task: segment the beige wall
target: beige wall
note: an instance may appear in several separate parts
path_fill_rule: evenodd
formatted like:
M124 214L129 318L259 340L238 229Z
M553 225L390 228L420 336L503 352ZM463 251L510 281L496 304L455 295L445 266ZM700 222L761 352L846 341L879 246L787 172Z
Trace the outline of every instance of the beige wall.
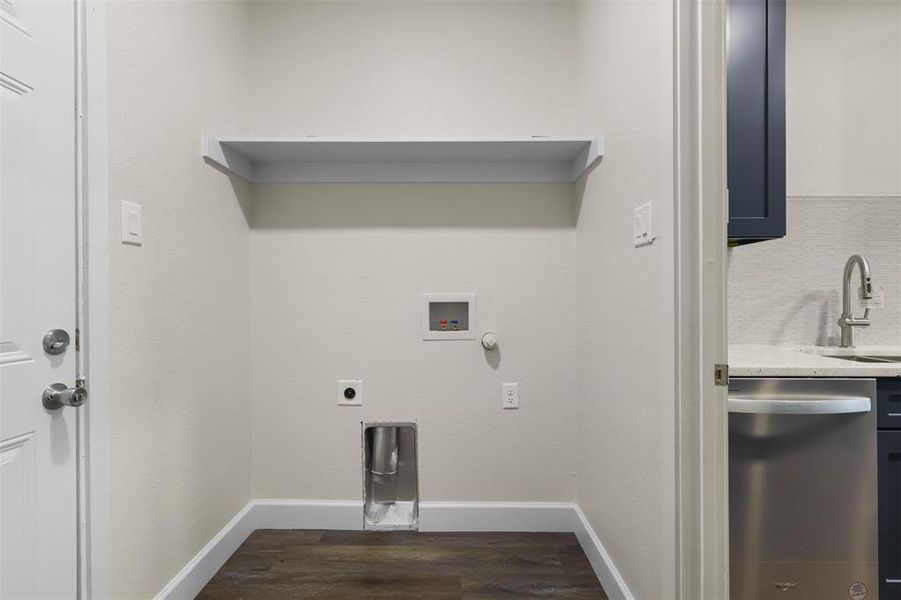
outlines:
M901 225L901 3L880 1L837 2L824 0L789 0L787 7L786 99L787 123L787 237L730 250L729 271L729 343L757 343L837 345L839 341L838 318L841 312L841 273L846 259L856 252L869 259L875 285L884 287L884 308L872 311L872 326L855 330L856 344L892 345L901 343L901 246L897 240Z
M672 175L672 3L658 0L645 2L129 3L109 7L111 237L118 239L118 200L144 204L146 242L142 248L113 245L111 257L112 390L111 449L113 592L118 597L147 597L157 592L249 498L351 499L360 497L359 422L371 419L417 419L421 427L421 491L423 500L578 500L636 598L670 598L674 589L674 443ZM484 136L605 132L608 156L575 190L566 185L259 185L252 188L203 164L197 155L203 130L261 135ZM485 355L477 342L422 342L419 334L419 292L478 292L479 329L499 333L500 357ZM632 208L653 199L658 240L651 248L632 247ZM363 378L365 407L336 407L336 378ZM503 381L519 381L522 409L503 412L500 398Z
M576 410L574 351L575 276L571 192L565 185L435 185L256 186L252 236L253 356L254 497L357 500L361 495L360 420L418 420L420 493L422 501L554 501L574 498ZM501 350L486 356L478 341L422 341L419 294L425 292L476 292L479 329L497 331ZM337 407L336 379L361 378L364 382L364 407ZM519 381L521 407L517 412L501 409L501 382Z
M247 196L247 188L205 165L199 155L199 139L203 130L243 130L243 78L245 7L239 3L175 2L108 3L109 185L110 211L109 299L110 371L109 454L111 598L151 598L250 500L249 357L249 304L248 225L238 198ZM119 200L143 204L143 247L119 245Z
M483 1L291 2L259 0L251 3L250 39L251 47L248 88L249 124L256 135L437 136L479 136L549 134L559 135L573 132L576 124L573 2L563 1Z
M636 599L674 598L675 500L674 447L675 408L674 385L674 251L673 246L672 3L662 0L644 2L584 2L580 4L580 97L585 129L604 129L608 154L586 180L578 212L577 239L578 337L579 395L581 400L577 500ZM632 238L633 208L652 200L657 240L651 247L634 248Z
M845 197L862 196L901 196L901 3L893 0L788 0L786 20L787 195L798 197L825 196Z
M418 420L422 500L572 500L574 493L576 411L575 376L575 259L571 186L559 185L407 185L257 185L254 190L252 244L254 496L264 498L356 499L360 497L360 420ZM482 136L572 132L575 123L574 14L571 3L312 3L254 2L251 9L250 122L254 134L386 136ZM419 294L429 292L477 292L479 330L496 330L501 344L499 361L485 354L478 341L422 342ZM336 379L362 377L366 404L362 408L336 407ZM508 412L501 409L501 382L519 381L522 409Z

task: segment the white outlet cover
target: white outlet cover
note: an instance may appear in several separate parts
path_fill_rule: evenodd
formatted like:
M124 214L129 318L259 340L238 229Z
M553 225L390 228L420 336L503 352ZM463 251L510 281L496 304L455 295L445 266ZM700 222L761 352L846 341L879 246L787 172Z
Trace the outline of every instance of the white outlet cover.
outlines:
M359 379L346 379L337 381L337 391L338 405L343 406L362 406L363 402L363 382ZM346 398L345 392L348 388L353 389L354 393L353 398Z
M518 383L502 383L502 405L504 409L519 409Z
M127 201L121 201L121 242L134 245L142 245L143 241L142 228L142 206L135 203Z
M652 202L648 202L636 208L635 207L633 219L634 243L635 247L645 246L653 243L655 239L653 231Z

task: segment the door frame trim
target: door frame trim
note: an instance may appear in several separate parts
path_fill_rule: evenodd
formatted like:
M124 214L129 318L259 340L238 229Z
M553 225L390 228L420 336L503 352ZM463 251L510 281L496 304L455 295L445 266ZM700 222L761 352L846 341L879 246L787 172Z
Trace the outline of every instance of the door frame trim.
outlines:
M109 597L108 526L109 489L108 484L108 364L107 359L108 337L108 251L106 47L105 5L103 0L75 0L81 6L79 60L80 100L83 138L77 149L81 154L81 167L83 201L80 207L82 227L83 253L85 258L83 291L84 321L80 339L90 399L80 410L79 428L80 460L79 494L82 499L79 551L79 599L104 598Z
M728 503L727 388L714 384L714 364L727 362L726 266L727 230L725 87L726 75L726 0L674 0L674 16L675 224L677 241L675 258L676 378L676 483L676 596L683 600L727 598L729 593L728 544Z

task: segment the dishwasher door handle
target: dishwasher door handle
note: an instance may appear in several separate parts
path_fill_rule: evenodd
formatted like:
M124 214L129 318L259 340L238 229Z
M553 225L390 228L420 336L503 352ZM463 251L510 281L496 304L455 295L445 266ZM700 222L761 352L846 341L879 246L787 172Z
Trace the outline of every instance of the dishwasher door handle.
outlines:
M730 396L728 398L728 412L733 413L758 414L786 414L809 415L868 413L872 407L871 398L864 396L828 396L774 395Z

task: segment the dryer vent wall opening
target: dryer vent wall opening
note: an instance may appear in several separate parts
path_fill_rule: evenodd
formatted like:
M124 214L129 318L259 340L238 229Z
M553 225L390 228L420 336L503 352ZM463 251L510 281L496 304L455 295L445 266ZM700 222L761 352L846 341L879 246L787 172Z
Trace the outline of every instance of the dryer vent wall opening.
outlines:
M363 472L364 528L370 530L417 529L419 516L418 497L417 433L415 423L364 423L362 440L363 450Z

